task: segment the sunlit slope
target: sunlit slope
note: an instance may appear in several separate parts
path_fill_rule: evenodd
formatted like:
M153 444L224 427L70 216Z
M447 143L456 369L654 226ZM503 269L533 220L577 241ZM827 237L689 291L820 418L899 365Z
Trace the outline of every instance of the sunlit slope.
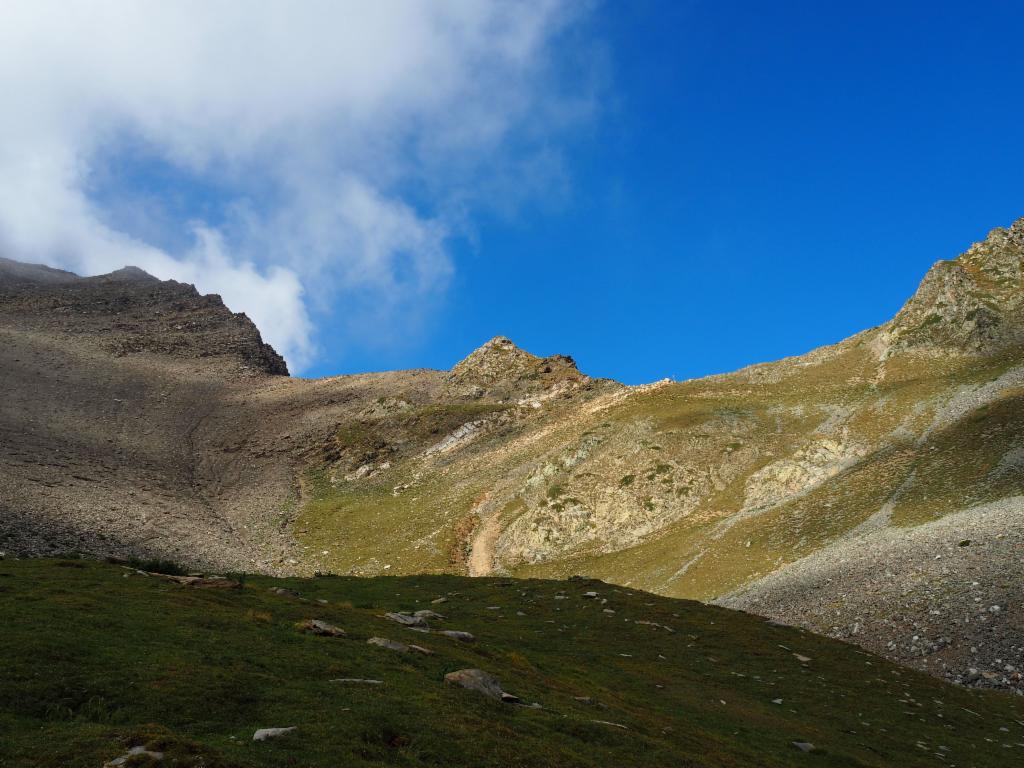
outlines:
M956 611L960 600L1016 604L1024 600L1024 560L1005 547L958 549L954 568L936 571L928 563L978 530L995 538L1024 529L1024 511L1016 500L1024 495L1024 221L996 231L957 260L937 263L899 314L888 323L808 354L704 379L631 388L585 378L571 367L555 368L498 338L448 373L437 400L398 395L365 408L363 417L336 430L329 452L305 474L306 497L296 529L308 569L358 574L443 572L560 578L583 574L672 596L726 601L837 634L923 667L929 663L914 640L915 627ZM946 632L943 674L964 680L973 666L989 666L1008 685L1019 687L1024 656L1004 613L956 619L970 626L952 646ZM929 599L876 613L873 625L851 596L873 589L888 578L898 595L922 589ZM815 556L806 584L779 575ZM948 517L955 522L911 538L910 532ZM961 594L962 583L982 585L984 593ZM1020 574L1005 591L997 586L1004 574ZM908 568L888 577L891 559ZM999 501L997 518L980 511Z
M312 474L318 500L307 506L298 528L316 550L315 561L332 569L372 572L388 564L396 572L467 569L475 546L486 547L491 571L556 577L581 572L673 595L711 598L766 574L864 526L911 526L978 503L1024 492L1024 476L1011 462L1021 449L1023 378L1015 349L989 357L939 357L910 351L880 363L875 330L815 354L710 379L598 394L588 400L530 406L480 404L412 409L401 417L363 426L342 440L393 439L410 453L395 454L369 477L328 482L322 472ZM438 447L463 420L481 424L478 431L440 451Z

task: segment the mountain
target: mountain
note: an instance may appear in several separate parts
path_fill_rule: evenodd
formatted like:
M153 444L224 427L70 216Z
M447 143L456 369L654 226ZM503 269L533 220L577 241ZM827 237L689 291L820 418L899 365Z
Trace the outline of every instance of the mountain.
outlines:
M1024 228L1023 219L931 269L914 295L892 321L808 354L704 379L631 387L585 376L567 356L536 357L497 337L447 372L422 370L303 380L290 379L248 322L188 287L135 276L128 279L40 275L0 280L0 359L11 395L0 411L4 547L15 554L63 551L169 558L197 567L258 570L274 574L328 572L357 575L440 573L560 578L580 574L665 595L720 602L849 640L901 662L965 683L1022 690L1024 601Z

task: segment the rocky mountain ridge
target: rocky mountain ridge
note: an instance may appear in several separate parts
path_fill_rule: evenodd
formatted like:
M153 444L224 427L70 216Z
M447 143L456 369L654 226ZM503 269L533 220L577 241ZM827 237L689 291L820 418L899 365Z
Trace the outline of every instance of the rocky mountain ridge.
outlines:
M234 358L245 368L276 375L289 375L285 361L271 346L263 342L256 326L242 313L231 313L218 295L202 295L191 285L159 280L138 268L128 267L97 277L84 278L39 265L23 265L2 258L0 262L0 299L5 316L17 316L17 325L42 332L75 335L99 342L104 350L116 356L149 353L185 358ZM60 286L58 293L51 290L52 286Z
M905 663L963 682L1021 689L1024 560L1015 546L1024 523L1024 282L1024 220L994 231L956 260L937 262L896 318L844 341L795 357L705 379L632 387L585 376L567 356L536 357L497 336L448 372L423 370L305 380L289 379L240 320L173 283L154 305L150 280L75 279L47 272L25 288L4 288L0 320L14 396L0 411L4 548L13 553L72 548L96 554L142 553L204 565L289 573L336 572L363 575L433 572L558 577L579 573L672 596L716 600L850 639ZM62 308L98 291L104 296L74 324L61 319ZM217 355L201 354L212 334Z

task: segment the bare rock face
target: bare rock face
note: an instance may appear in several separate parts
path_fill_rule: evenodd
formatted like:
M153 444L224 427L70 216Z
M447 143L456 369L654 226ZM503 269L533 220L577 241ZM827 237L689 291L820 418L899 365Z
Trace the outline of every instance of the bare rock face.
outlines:
M590 379L579 372L573 359L565 355L557 355L541 358L522 350L506 337L499 336L490 340L459 363L451 370L446 379L447 390L454 396L474 398L487 397L499 399L507 399L549 390L557 384L584 384Z
M984 241L976 244L956 260L938 262L926 275L917 291L887 327L892 350L920 348L931 349L952 349L983 354L993 353L1024 340L1024 219L1020 219L1008 229L995 228Z
M288 375L286 361L269 345L264 343L257 328L243 313L231 313L217 295L200 295L193 286L172 281L161 281L137 268L128 267L103 276L84 278L42 266L23 265L5 260L0 265L0 312L24 327L41 331L75 334L85 342L94 339L107 351L119 357L146 353L190 359L209 358L231 360L254 372L275 375Z
M800 449L790 457L776 461L751 474L745 482L744 509L776 502L806 490L834 476L864 456L867 451L863 447L851 444L846 440L817 435L815 440Z

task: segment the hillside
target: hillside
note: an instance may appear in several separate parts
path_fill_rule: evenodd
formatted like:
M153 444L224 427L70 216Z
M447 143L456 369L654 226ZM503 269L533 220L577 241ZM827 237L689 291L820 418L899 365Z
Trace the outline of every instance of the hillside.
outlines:
M0 280L0 357L13 395L0 409L4 548L16 554L64 551L171 558L199 568L364 575L435 573L561 578L577 573L673 597L720 601L848 639L900 662L973 685L1023 690L1024 510L1024 220L990 235L957 259L937 262L899 314L884 325L805 355L704 379L631 387L585 376L567 356L536 357L497 337L447 372L423 370L305 380L287 378L250 325L193 289L137 276L80 279L60 273ZM83 323L64 321L58 312L84 312L67 295L92 297L97 290L117 301ZM167 316L150 311L154 293L168 297Z
M262 766L464 765L578 768L613 765L678 766L1012 766L1024 756L1024 702L1015 697L956 688L840 642L719 607L659 597L594 581L518 581L442 576L292 579L246 578L243 586L226 579L174 580L122 566L76 560L0 561L0 614L3 618L4 683L0 691L0 766L202 765L211 768ZM479 669L521 701L514 704L445 682L446 674ZM404 627L384 614L432 610L424 632ZM254 742L256 731L267 728L295 728L276 738ZM442 631L470 632L469 642L444 635ZM308 631L310 619L320 620L321 635Z

